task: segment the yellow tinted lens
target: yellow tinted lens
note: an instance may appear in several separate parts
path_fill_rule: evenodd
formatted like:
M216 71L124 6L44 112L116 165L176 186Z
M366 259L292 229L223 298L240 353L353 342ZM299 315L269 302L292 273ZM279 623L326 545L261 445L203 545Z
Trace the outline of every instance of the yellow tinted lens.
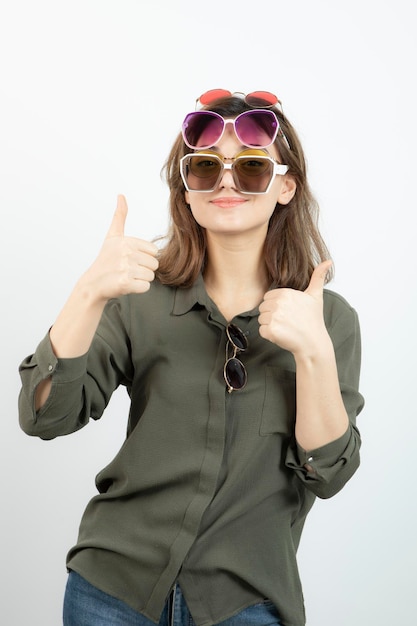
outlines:
M270 161L266 159L262 159L254 157L245 157L240 159L236 163L235 168L239 175L252 177L255 176L262 176L269 172L269 179L272 172L273 167Z
M189 170L190 174L199 178L209 178L213 176L218 176L221 169L221 164L219 160L215 156L214 158L210 155L203 154L205 155L191 155L189 162Z

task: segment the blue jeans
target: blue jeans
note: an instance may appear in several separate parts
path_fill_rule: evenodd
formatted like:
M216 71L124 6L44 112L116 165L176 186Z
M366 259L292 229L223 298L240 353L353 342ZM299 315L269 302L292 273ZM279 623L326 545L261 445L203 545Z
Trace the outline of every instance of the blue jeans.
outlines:
M153 622L121 601L99 590L75 572L71 571L69 575L65 593L63 621L64 626L156 626ZM270 601L264 602L248 607L236 615L215 626L281 626L276 608ZM159 622L159 626L195 626L195 623L189 611L180 588L177 584L170 597L166 603Z

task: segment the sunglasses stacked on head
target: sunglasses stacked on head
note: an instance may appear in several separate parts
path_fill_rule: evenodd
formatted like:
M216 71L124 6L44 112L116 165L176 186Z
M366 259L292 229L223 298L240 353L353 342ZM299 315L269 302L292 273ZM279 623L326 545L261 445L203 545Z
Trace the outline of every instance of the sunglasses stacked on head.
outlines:
M272 145L279 132L289 148L288 142L282 131L276 114L267 108L281 104L277 97L267 92L253 92L247 95L241 94L233 94L229 91L216 89L205 93L196 101L205 107L220 98L232 96L243 97L246 103L251 106L260 107L242 113L233 119L225 119L215 111L199 110L187 114L182 125L182 136L186 145L197 152L189 154L181 159L180 170L185 187L189 191L205 192L214 190L220 181L225 169L231 170L238 190L243 193L254 194L263 194L268 192L275 176L279 174L283 175L288 171L288 167L276 161L262 149ZM216 145L221 139L225 131L227 124L231 124L240 143L248 148L235 157L232 164L225 164L219 154L209 149Z

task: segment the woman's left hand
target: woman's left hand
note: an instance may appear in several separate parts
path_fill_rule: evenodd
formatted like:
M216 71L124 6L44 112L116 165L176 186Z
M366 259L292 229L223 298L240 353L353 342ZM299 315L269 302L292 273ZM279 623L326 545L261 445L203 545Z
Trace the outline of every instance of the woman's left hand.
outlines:
M329 337L324 323L323 312L323 291L327 273L332 264L332 260L326 260L318 265L313 272L309 285L305 291L300 291L288 288L282 288L271 290L265 294L264 299L259 308L260 314L258 319L260 326L259 332L262 337L291 352L294 356L313 357L328 343Z

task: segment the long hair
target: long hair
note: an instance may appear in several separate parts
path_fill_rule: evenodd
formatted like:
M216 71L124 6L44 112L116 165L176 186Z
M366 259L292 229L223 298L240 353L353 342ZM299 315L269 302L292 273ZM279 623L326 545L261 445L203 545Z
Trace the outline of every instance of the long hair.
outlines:
M277 116L282 130L289 142L289 149L279 132L275 144L283 163L288 165L288 175L296 181L296 193L287 205L277 204L270 220L264 246L264 258L271 285L302 290L307 287L315 265L331 257L318 229L318 219L319 209L308 184L305 158L299 138L286 116L277 107L271 107ZM156 274L160 282L173 286L188 287L193 284L200 272L204 272L207 256L207 250L205 230L196 222L185 199L185 188L180 175L180 158L191 151L185 144L180 133L175 141L162 170L168 184L170 192L169 200L170 222L166 245L160 250L159 267ZM232 118L252 108L241 98L232 96L218 100L204 109L216 112L226 118ZM331 278L330 270L327 280Z

